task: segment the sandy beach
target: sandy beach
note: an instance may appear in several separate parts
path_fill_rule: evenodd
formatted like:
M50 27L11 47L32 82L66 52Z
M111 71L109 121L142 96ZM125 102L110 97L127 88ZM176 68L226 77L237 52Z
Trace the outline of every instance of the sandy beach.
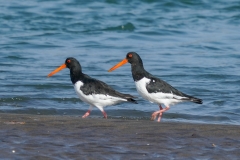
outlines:
M13 114L0 114L0 138L1 142L0 151L1 158L12 159L160 159L230 159L232 160L240 157L240 126L228 125L200 124L178 123L159 123L148 120L135 120L113 119L92 118L82 119L81 116L49 116L35 115Z

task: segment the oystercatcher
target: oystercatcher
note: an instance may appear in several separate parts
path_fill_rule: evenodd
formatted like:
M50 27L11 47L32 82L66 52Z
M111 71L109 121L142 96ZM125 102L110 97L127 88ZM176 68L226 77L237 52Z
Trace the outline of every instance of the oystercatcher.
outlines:
M166 82L158 78L147 72L144 68L142 60L138 54L134 52L129 52L126 56L126 58L124 59L116 65L112 67L109 71L110 72L129 62L131 65L132 75L133 79L135 82L136 88L139 94L145 99L151 102L152 103L157 103L159 106L160 110L158 111L153 112L151 119L151 120L155 120L158 115L159 115L158 120L158 122L160 122L163 112L169 110L170 106L178 103L188 101L200 104L202 104L202 100L188 95L181 92L176 89ZM165 108L162 107L162 104L165 105Z
M75 90L80 99L85 102L89 104L90 106L88 110L81 118L85 118L90 115L90 113L92 110L93 106L97 107L103 113L104 117L104 118L108 118L106 113L103 109L103 107L123 102L128 102L137 103L133 98L135 97L133 96L128 94L124 94L116 91L109 86L105 83L96 79L92 78L86 74L82 73L82 69L80 63L74 58L70 57L65 60L65 63L50 73L48 76L49 77L53 75L61 70L65 68L69 68L70 70L70 77Z

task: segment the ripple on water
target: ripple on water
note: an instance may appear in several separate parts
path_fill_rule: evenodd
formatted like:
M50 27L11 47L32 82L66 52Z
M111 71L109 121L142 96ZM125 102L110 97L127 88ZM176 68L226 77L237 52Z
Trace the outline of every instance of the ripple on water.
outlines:
M81 115L90 107L78 99L71 84L68 69L62 71L50 78L46 78L47 74L63 63L67 57L76 57L80 62L84 72L95 78L102 80L119 91L138 96L131 75L130 65L128 64L111 73L106 72L109 68L124 58L129 51L135 51L141 55L146 70L184 92L197 97L203 99L203 105L188 103L181 104L174 106L164 115L163 120L170 121L175 121L213 123L224 123L239 124L239 118L236 113L239 108L239 62L240 57L238 53L240 49L238 42L240 38L238 33L240 18L238 10L240 6L237 0L212 2L202 1L165 1L148 0L140 1L114 1L110 0L94 2L90 1L41 1L21 2L14 0L1 4L0 16L1 18L0 31L2 38L0 42L0 66L0 112L14 113L47 114L70 114ZM141 97L137 97L139 105L123 104L106 108L112 118L140 118L148 120L152 112L158 109L157 105L145 101ZM92 116L102 116L100 111L95 110Z

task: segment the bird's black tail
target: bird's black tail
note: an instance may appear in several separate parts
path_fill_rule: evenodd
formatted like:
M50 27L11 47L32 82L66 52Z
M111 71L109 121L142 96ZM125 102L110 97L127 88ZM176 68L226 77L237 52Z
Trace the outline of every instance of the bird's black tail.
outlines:
M192 102L199 104L202 104L202 99L197 98L186 94L182 93L183 98L181 99L184 100Z
M137 104L137 101L134 99L132 98L137 98L133 96L128 94L124 94L124 95L128 102L134 103Z
M137 101L135 99L131 98L127 98L127 101L130 102L137 104Z
M198 99L198 98L193 97L189 99L191 100L190 101L198 104L202 104L202 99Z

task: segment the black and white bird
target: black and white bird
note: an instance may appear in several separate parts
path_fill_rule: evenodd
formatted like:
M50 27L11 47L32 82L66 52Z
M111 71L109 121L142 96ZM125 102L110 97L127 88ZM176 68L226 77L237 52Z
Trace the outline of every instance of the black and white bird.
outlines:
M144 68L142 60L138 54L134 52L130 52L125 56L127 57L110 69L109 72L114 70L127 63L128 61L131 65L131 68L133 80L135 81L136 88L139 94L145 99L151 102L151 103L155 103L159 105L160 110L159 111L155 111L152 115L151 120L155 120L158 115L159 115L158 120L158 122L160 122L162 115L163 112L167 111L170 107L170 105L173 105L182 102L190 101L195 103L202 104L202 100L188 95L181 92L176 89L166 82L158 78L147 72ZM160 105L165 105L165 109Z
M98 108L103 114L105 119L106 117L107 119L107 115L103 108L106 106L114 105L123 102L128 102L137 103L133 98L135 97L133 96L128 94L124 94L117 91L113 89L105 83L96 79L92 78L86 74L82 73L82 69L80 63L74 58L71 57L66 59L64 64L63 64L48 75L48 77L49 77L60 71L65 68L69 68L70 70L70 77L75 90L77 94L82 101L87 103L90 105L89 109L81 118L85 118L90 115L91 110L92 112L93 106L94 106Z

